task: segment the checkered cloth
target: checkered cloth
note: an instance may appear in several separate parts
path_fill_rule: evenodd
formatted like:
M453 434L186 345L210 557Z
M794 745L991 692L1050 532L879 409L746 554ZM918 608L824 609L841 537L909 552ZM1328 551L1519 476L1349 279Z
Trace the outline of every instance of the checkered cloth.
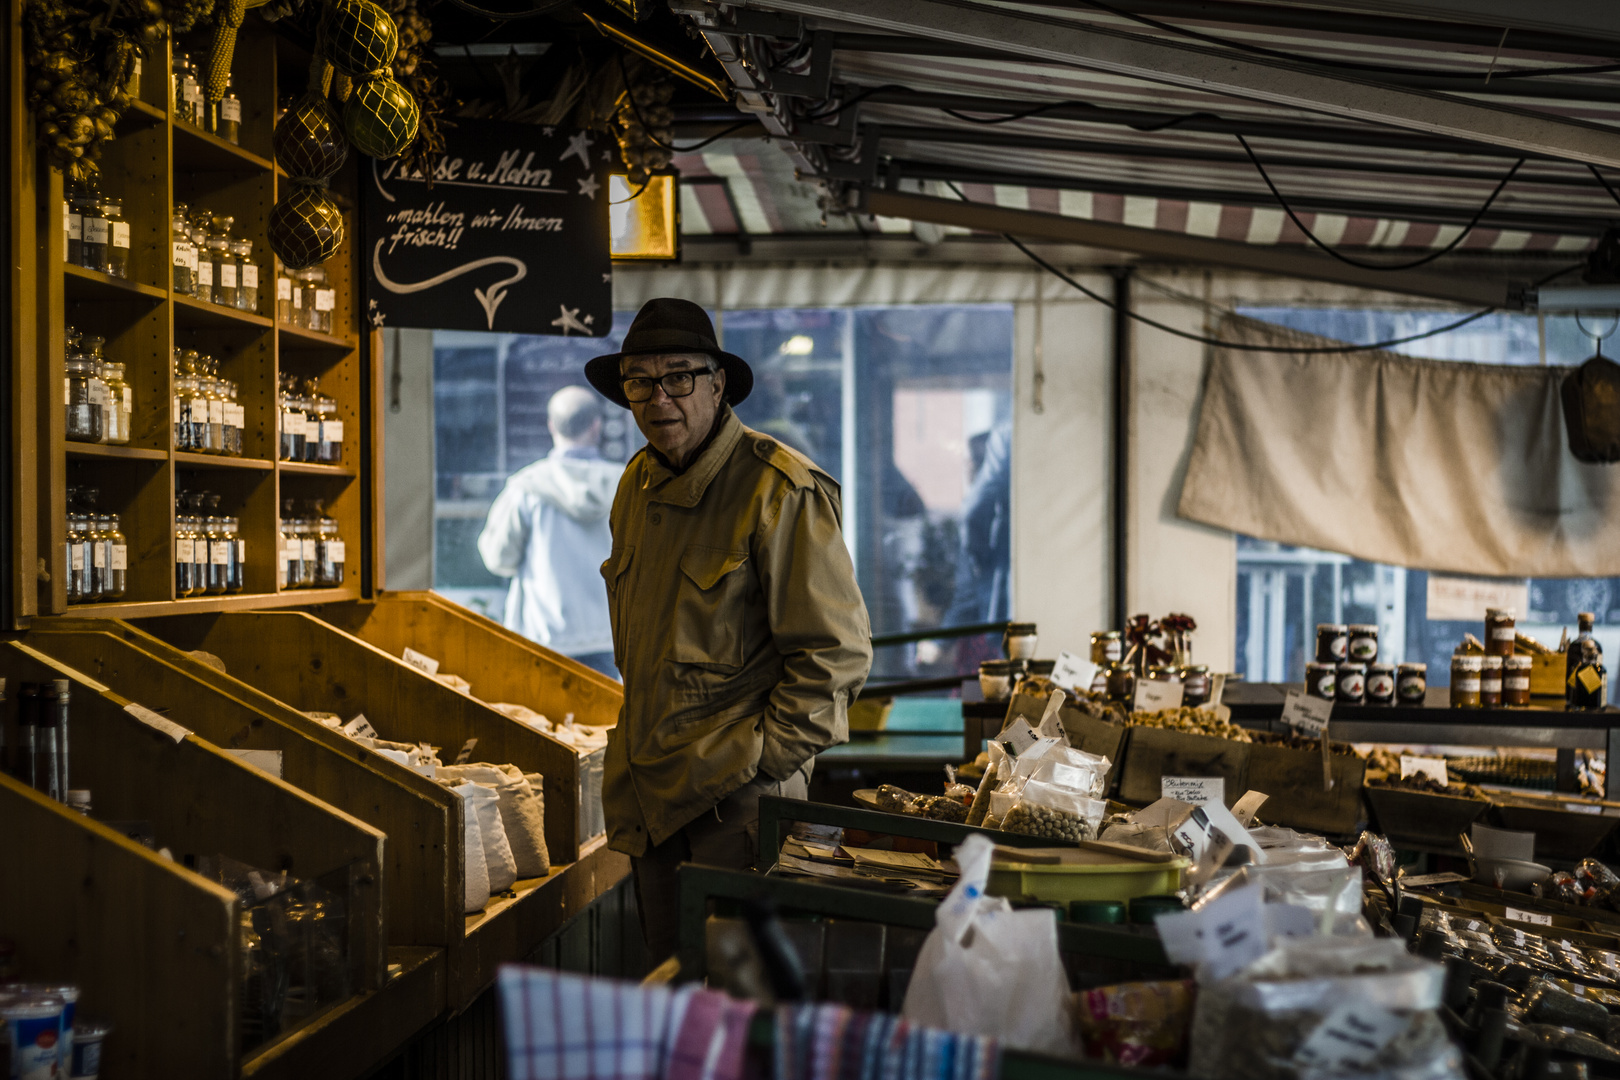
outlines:
M696 987L649 986L508 964L500 969L498 980L510 1080L742 1080L748 1026L756 1006Z
M781 1006L776 1013L775 1080L997 1080L1000 1058L996 1039L964 1035L913 1025L893 1014L860 1012L835 1004Z

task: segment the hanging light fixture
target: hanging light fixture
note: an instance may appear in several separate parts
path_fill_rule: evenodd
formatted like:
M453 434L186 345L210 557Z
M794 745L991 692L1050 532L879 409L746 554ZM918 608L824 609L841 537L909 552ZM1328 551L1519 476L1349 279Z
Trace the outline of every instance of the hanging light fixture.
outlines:
M652 174L645 185L632 184L625 173L614 173L609 176L610 252L614 260L675 261L679 259L680 224L678 175L671 170Z

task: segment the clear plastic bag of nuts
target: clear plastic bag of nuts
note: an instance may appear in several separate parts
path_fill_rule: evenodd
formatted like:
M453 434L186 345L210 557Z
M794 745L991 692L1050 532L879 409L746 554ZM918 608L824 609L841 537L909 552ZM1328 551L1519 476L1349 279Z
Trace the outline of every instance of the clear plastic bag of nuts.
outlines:
M1063 841L1078 842L1095 837L1106 810L1106 802L1073 789L1032 778L1026 782L1001 821L1002 830Z

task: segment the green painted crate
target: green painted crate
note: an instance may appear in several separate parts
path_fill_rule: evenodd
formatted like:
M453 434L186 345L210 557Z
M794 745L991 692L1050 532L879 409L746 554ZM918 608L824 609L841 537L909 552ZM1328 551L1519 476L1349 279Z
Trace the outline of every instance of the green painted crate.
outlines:
M1188 859L1180 858L1167 862L1113 862L1097 864L1048 864L1008 863L992 864L986 893L1023 901L1128 900L1143 896L1173 893L1181 887L1181 875L1190 864Z

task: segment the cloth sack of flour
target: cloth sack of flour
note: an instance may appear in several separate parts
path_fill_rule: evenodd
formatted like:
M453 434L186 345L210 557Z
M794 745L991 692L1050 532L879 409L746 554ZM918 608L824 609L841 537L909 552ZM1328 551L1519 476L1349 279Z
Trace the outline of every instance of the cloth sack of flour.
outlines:
M478 816L469 795L469 791L478 790L478 784L464 783L450 788L463 800L464 836L464 912L469 914L482 911L490 898L489 877Z
M518 878L543 877L550 872L549 857L544 834L544 804L538 773L531 782L515 765L505 764L475 763L470 765L440 766L437 775L454 780L467 781L490 788L497 794L499 811Z
M465 814L476 816L480 832L481 848L484 855L490 894L496 894L511 888L517 877L515 865L498 806L498 796L493 788L470 781L458 784L454 778L445 778L449 786L462 795ZM470 865L472 858L469 852L468 860Z

